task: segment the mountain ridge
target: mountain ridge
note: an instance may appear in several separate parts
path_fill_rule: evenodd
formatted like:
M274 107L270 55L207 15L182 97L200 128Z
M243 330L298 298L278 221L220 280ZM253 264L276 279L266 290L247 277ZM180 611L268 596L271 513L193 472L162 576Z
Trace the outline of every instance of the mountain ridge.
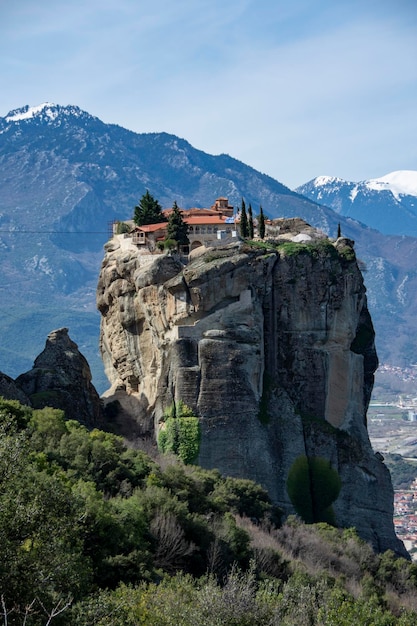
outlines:
M387 235L402 235L417 236L417 171L411 170L399 170L387 174L381 177L357 182L348 181L338 177L328 176L319 176L298 187L296 191L314 201L319 202L331 208L341 215L359 220Z

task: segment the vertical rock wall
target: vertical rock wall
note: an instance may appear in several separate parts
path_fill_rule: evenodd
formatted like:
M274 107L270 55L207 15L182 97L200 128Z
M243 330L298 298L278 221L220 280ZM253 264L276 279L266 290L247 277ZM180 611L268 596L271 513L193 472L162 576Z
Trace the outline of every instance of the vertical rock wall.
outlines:
M326 457L342 479L342 490L334 508L339 526L357 526L360 535L380 550L389 548L405 553L393 530L393 494L388 470L373 454L366 427L366 413L377 363L372 322L367 309L365 290L350 242L342 238L333 244L317 235L315 241L307 246L288 243L269 249L258 249L241 244L212 249L184 265L179 258L162 255L146 257L116 238L108 244L98 284L97 303L102 315L101 349L113 390L121 387L136 400L135 435L156 434L164 411L173 401L183 400L199 417L202 435L198 462L206 468L215 467L227 475L251 478L266 487L273 501L287 513L294 512L285 486L293 460L303 455Z

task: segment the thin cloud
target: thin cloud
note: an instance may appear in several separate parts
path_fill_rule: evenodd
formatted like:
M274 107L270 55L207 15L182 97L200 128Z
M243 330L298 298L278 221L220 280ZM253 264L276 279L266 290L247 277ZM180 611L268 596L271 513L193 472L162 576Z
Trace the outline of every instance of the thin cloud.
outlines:
M406 154L410 160L407 170L417 167L415 109L417 94L415 10L404 0L392 7L387 0L353 0L349 2L271 2L203 0L199 3L189 0L156 0L152 3L129 0L114 0L36 3L24 1L0 10L0 79L7 88L2 90L0 116L15 107L49 100L63 104L74 103L109 122L114 122L138 132L167 131L185 138L198 148L213 153L227 152L293 187L322 172L345 176L344 172L362 172L358 178L383 175ZM375 163L382 171L372 171Z

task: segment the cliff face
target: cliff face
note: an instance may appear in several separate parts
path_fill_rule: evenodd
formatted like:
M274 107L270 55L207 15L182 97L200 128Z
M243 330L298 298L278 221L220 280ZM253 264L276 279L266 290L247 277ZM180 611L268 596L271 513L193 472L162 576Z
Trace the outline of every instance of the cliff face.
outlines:
M97 300L101 316L101 349L107 375L115 388L126 390L134 418L124 430L127 437L156 435L165 409L180 400L192 408L200 420L201 438L198 463L207 468L215 467L227 475L251 478L266 487L273 501L287 514L295 512L287 492L287 478L293 462L301 456L326 458L338 473L343 487L333 507L338 526L356 526L360 535L380 550L389 548L406 555L393 530L393 495L389 472L370 446L366 425L366 414L377 364L372 323L366 304L365 288L350 241L341 238L332 244L302 222L278 221L281 245L262 250L240 243L208 250L185 265L175 256L143 256L123 238L113 238L107 245L98 285ZM293 242L309 239L308 245Z

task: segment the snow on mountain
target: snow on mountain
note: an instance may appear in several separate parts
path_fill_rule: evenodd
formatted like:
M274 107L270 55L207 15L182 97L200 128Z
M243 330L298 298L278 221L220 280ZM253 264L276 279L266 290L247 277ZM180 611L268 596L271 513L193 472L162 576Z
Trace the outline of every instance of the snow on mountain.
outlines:
M388 235L409 235L417 237L417 170L399 170L378 178L355 182L347 181L340 178L328 176L320 176L297 188L296 192L301 194L314 201L331 208L341 215L356 219L381 232Z
M62 106L49 102L45 102L35 106L26 105L20 108L11 111L4 117L0 117L0 122L4 129L9 126L18 125L22 122L26 123L33 122L45 123L49 124L54 122L59 124L61 119L70 120L81 119L98 120L78 107L73 105Z
M319 187L331 184L338 183L343 183L347 182L342 179L337 177L327 176L318 176L320 177L316 177L313 181L314 186Z
M338 177L322 175L303 185L296 190L297 191L307 186L311 186L317 189L325 187L329 192L329 187L344 187L348 186L352 188L350 195L352 202L362 187L374 191L389 191L398 200L402 199L399 197L403 195L417 196L417 171L413 170L398 170L378 178L356 182L348 181Z
M55 104L46 102L36 106L30 108L27 104L25 107L14 110L10 112L5 118L7 122L14 122L35 117L38 114L46 109L45 113L52 119L56 118L58 114Z
M379 178L369 180L364 183L367 188L371 190L382 191L390 191L397 200L401 200L400 196L403 195L417 196L417 171L411 170L399 170L391 173Z

